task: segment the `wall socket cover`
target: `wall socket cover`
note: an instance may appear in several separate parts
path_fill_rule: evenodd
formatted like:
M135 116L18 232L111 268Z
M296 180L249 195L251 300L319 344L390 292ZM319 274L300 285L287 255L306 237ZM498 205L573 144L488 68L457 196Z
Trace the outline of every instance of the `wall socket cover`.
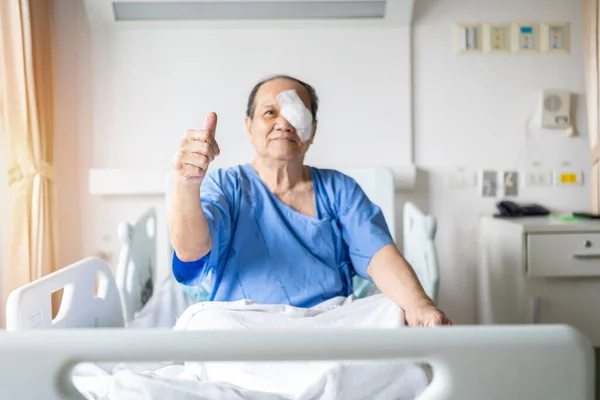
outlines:
M490 170L484 170L482 173L482 190L481 194L485 197L495 197L497 192L497 186L498 184L497 179L497 175L496 171Z
M486 53L506 53L511 51L511 24L483 24L483 51Z
M547 53L568 53L570 50L570 24L566 22L564 23L542 23L540 26L540 43L541 51Z
M482 25L477 23L471 24L459 24L454 24L454 30L455 54L481 53L482 49Z
M512 29L511 41L513 52L518 53L535 53L539 52L540 45L539 40L540 36L539 31L539 23L514 23Z
M504 185L504 196L517 196L518 194L519 180L519 176L518 172L514 171L504 171L504 177L503 181Z
M583 172L581 171L566 170L556 171L556 175L555 177L557 186L578 186L583 184Z
M523 182L523 186L532 188L539 187L553 187L553 170L535 170L533 171L525 171Z

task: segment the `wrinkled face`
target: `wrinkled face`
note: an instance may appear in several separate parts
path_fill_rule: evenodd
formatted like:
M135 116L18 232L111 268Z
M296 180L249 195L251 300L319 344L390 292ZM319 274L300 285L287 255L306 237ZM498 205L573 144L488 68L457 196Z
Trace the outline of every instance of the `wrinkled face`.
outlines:
M262 157L280 161L286 161L298 158L303 158L313 140L316 130L316 120L312 124L312 133L309 140L303 142L295 128L280 114L280 107L275 97L281 92L294 89L306 107L310 109L310 96L307 90L296 82L284 79L277 79L263 84L257 92L254 103L255 107L253 118L246 118L247 133L257 153Z

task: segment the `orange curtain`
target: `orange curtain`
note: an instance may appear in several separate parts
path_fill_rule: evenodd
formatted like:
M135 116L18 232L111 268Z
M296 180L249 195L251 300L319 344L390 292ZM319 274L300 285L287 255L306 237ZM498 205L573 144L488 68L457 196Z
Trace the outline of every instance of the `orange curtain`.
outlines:
M591 177L590 181L591 191L591 206L592 212L600 213L600 122L599 118L600 96L600 60L599 53L600 31L599 27L600 15L600 0L583 0L582 4L583 8L583 38L585 62L586 92L588 119L591 156Z
M56 217L53 175L53 88L52 57L52 0L0 0L0 116L6 141L10 201L9 218L8 263L4 291L6 295L13 289L52 272L57 268ZM0 306L4 307L6 299L2 299Z

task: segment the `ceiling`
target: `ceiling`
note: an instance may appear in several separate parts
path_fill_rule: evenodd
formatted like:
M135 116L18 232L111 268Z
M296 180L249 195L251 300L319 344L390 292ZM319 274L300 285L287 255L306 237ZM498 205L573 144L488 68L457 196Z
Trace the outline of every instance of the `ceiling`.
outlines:
M129 29L139 27L151 28L156 27L259 27L358 26L399 26L411 24L414 0L129 0L125 1L113 0L85 0L86 12L93 27L108 29Z

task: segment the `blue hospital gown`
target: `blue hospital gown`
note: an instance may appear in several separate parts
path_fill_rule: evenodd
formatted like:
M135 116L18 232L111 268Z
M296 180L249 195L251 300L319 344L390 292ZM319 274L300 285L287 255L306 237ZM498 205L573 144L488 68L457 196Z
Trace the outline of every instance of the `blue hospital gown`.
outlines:
M246 298L265 304L288 304L299 307L310 307L336 296L349 296L352 292L352 278L356 274L368 280L367 267L373 255L380 249L393 241L380 208L369 200L355 180L337 171L309 167L316 199L316 218L298 212L282 202L269 190L251 164L246 164L227 169L222 169L207 175L201 186L200 193L201 203L208 222L212 243L212 250L200 260L185 263L174 254L172 267L176 280L186 285L199 286L206 278L210 289L209 301L233 301Z

